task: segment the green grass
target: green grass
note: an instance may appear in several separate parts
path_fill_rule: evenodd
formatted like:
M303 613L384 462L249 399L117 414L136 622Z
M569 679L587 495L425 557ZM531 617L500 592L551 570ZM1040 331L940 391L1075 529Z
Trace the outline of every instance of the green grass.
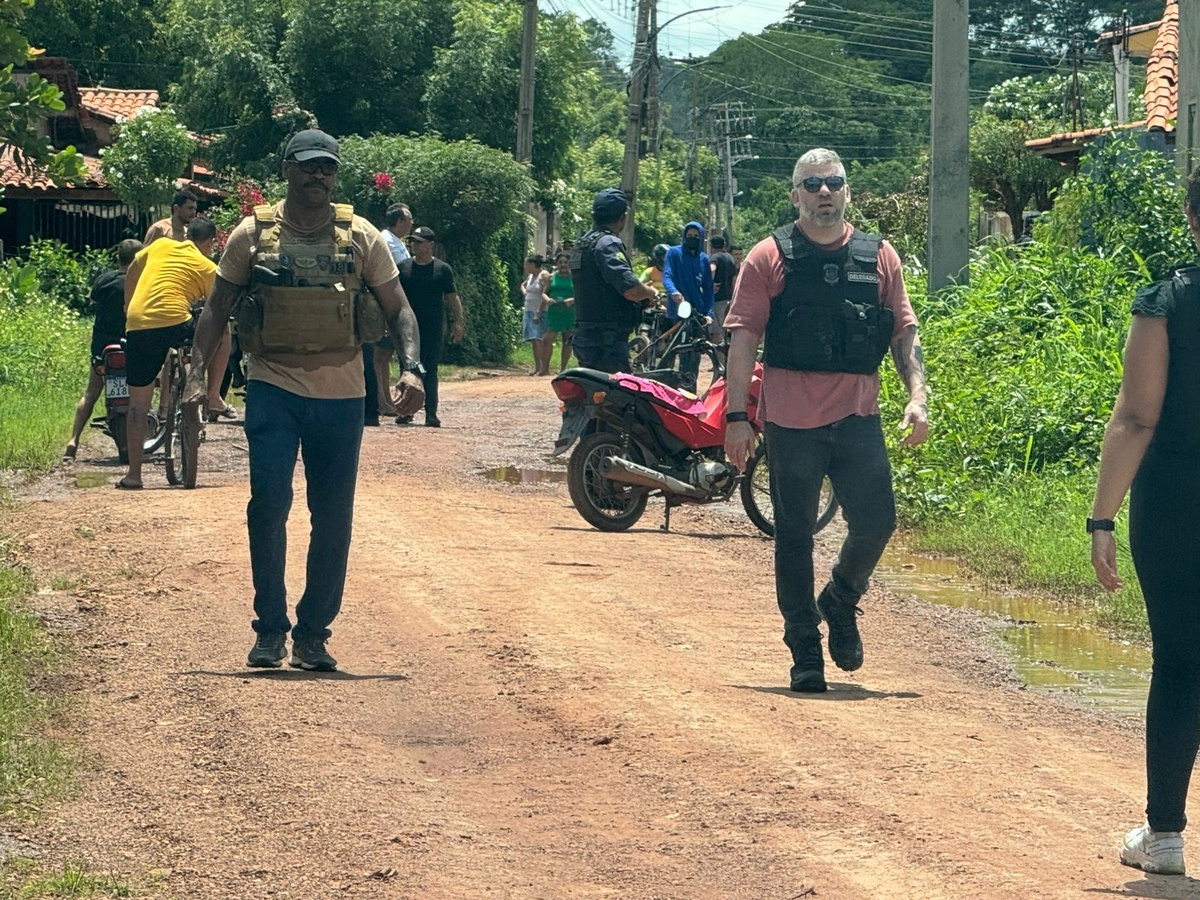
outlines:
M86 865L80 862L64 863L60 870L51 873L39 872L37 864L32 860L25 858L15 858L6 863L2 868L4 882L0 886L0 897L4 900L38 900L42 898L122 898L135 896L133 890L125 880L113 874L96 875L91 873Z
M22 609L22 603L34 590L35 584L29 572L11 562L5 543L0 538L0 815L20 817L31 815L48 798L62 794L68 786L72 761L64 750L45 734L58 707L55 700L34 689L37 679L55 670L61 664L61 652L35 617Z
M1127 528L1123 517L1118 519L1118 567L1124 583L1122 590L1110 595L1097 584L1090 560L1090 541L1084 530L1084 519L1090 510L1095 481L1094 474L1084 473L1067 478L1041 476L1015 477L975 491L971 509L967 514L928 521L911 531L911 542L918 551L955 556L985 584L1046 594L1088 607L1097 623L1127 636L1145 637L1147 627L1144 606L1128 550Z

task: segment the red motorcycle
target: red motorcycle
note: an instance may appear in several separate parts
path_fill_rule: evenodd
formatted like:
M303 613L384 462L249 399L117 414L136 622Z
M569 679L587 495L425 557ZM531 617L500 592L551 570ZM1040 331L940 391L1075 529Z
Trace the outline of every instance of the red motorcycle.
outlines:
M568 488L574 507L589 524L603 531L616 532L630 528L642 517L651 496L662 496L665 501L664 531L669 530L670 511L675 506L729 501L736 490L751 521L769 537L774 531L765 443L761 443L742 474L725 458L726 382L718 377L701 399L679 391L665 381L678 384L679 373L671 370L633 374L615 374L575 367L553 379L552 388L562 402L563 423L553 454L559 456L580 440L569 461ZM747 413L756 435L760 435L763 424L757 413L763 367L758 362L752 379ZM827 481L814 533L827 525L837 511L837 502ZM719 348L701 339L693 349L714 356Z
M119 461L123 464L129 463L126 433L126 418L128 413L129 395L126 377L126 355L123 343L115 342L104 346L100 355L93 360L94 369L104 378L104 392L105 414L92 420L91 426L100 429L113 440L117 448ZM158 450L164 443L167 433L154 412L149 412L148 416L144 454L148 455Z

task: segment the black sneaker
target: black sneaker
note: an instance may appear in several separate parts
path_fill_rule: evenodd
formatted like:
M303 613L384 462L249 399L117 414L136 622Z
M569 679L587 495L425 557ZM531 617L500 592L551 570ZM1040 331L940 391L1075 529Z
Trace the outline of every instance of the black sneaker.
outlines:
M337 662L327 651L325 645L327 639L315 637L293 638L293 648L290 666L311 671L322 671L329 672L336 671Z
M442 423L439 418L435 417L431 417L427 416L424 424L428 427L440 428Z
M828 624L828 643L830 655L836 665L844 671L855 671L863 665L864 656L863 647L856 620L863 613L856 603L846 603L837 601L827 591L823 591L817 600L818 611Z
M790 673L790 690L800 693L819 693L827 691L827 685L824 675L824 661L819 634L815 640L792 648L793 663Z
M248 655L247 666L258 668L277 668L282 665L282 661L286 655L286 634L282 632L268 631L258 633L256 641Z
M396 425L407 425L412 423L414 418L411 414L406 416L397 416L394 421Z

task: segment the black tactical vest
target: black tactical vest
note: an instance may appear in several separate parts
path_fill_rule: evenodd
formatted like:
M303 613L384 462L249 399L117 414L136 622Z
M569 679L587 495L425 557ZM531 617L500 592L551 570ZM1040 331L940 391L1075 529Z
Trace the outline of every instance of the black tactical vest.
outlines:
M640 321L640 306L629 301L603 279L595 260L595 249L600 239L612 233L601 229L592 229L583 236L574 247L570 255L570 264L578 325L598 325L631 331ZM624 255L624 248L621 244L621 254Z
M1151 445L1157 451L1177 452L1183 450L1194 452L1200 447L1200 268L1190 267L1177 270L1170 281L1160 283L1159 290L1171 290L1173 299L1167 321L1169 348L1169 365L1166 390L1159 420Z
M849 241L836 251L821 250L794 224L779 229L772 234L783 258L785 269L784 291L772 299L765 335L764 360L769 366L797 370L871 374L876 372L890 345L894 323L894 313L882 305L879 292L878 256L882 238L855 230Z

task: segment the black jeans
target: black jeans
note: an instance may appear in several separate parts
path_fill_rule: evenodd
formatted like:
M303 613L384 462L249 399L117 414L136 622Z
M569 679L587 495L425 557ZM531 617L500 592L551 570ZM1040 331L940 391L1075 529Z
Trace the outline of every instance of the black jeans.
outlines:
M427 320L418 318L418 325L420 340L420 361L426 371L423 381L425 395L424 408L427 421L438 419L439 391L438 369L444 346L444 318Z
M1189 784L1200 743L1200 561L1197 555L1193 524L1200 493L1200 477L1193 455L1171 457L1152 451L1145 458L1134 481L1129 509L1130 543L1135 569L1144 594L1153 646L1153 662L1146 721L1147 821L1155 831L1182 831L1186 825L1185 807Z
M610 373L630 372L629 349L628 345L631 328L605 324L585 323L577 326L573 344L573 349L580 366Z
M895 507L890 468L879 416L850 416L832 424L814 429L790 429L767 423L765 430L769 462L770 485L775 521L775 561L777 601L785 622L785 642L791 648L818 639L820 616L815 604L812 530L817 516L820 490L825 475L829 477L840 504L848 531L825 589L838 602L855 603L861 597L895 527Z

